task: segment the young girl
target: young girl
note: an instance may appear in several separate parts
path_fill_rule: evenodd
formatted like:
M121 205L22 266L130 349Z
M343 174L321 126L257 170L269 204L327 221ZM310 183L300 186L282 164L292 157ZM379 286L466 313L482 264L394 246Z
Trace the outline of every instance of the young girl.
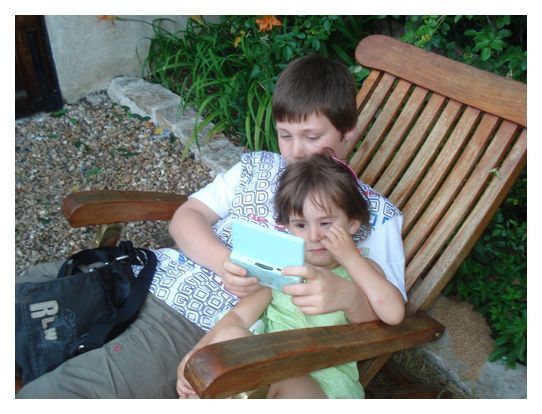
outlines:
M328 152L288 165L280 178L275 197L275 209L278 223L286 226L291 233L305 240L305 265L288 269L289 274L311 275L305 269L311 266L329 269L342 278L336 280L352 280L364 291L373 310L377 317L389 323L399 323L404 317L404 304L401 296L393 294L396 290L373 262L361 256L352 238L361 226L368 229L369 213L367 202L360 192L356 175L342 162ZM196 395L182 373L191 354L201 347L213 343L250 335L249 329L260 317L264 325L263 333L309 327L348 324L351 310L320 314L301 304L294 304L290 296L278 291L264 288L244 298L212 328L183 360L180 366L177 387L180 396L185 399ZM284 380L271 385L267 398L363 398L364 392L359 382L356 362L315 371L306 376ZM313 283L310 278L304 283Z

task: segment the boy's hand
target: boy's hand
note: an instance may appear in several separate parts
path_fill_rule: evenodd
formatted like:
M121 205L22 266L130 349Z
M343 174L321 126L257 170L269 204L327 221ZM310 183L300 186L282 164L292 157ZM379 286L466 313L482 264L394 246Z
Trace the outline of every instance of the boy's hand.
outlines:
M224 271L223 276L223 282L226 289L231 293L241 298L249 295L262 288L262 286L258 283L258 279L254 277L247 277L247 271L242 267L232 262L231 262L229 256L224 259L223 266Z
M193 389L191 385L186 379L184 375L184 369L187 362L192 355L196 351L194 349L188 353L182 360L178 367L177 372L177 376L176 389L178 394L180 398L184 399L193 398L199 398Z
M360 254L350 234L344 229L334 224L328 229L328 230L321 242L323 246L328 250L339 263L343 267L348 268L350 263L360 257Z
M292 276L301 276L305 278L305 283L288 285L283 288L282 292L292 296L292 302L299 307L302 312L306 314L319 314L342 310L344 311L350 308L356 299L357 289L354 288L353 283L344 279L327 269L312 266L307 264L303 266L290 266L283 269L282 274Z

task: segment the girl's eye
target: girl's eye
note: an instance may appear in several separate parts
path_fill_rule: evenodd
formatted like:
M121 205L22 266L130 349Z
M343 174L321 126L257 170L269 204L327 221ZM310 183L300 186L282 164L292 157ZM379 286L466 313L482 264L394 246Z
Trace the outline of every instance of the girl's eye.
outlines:
M279 138L282 139L287 139L291 138L291 135L279 135Z
M326 228L331 226L332 224L332 222L322 222L321 225L322 227L326 227Z
M303 229L305 228L305 224L303 223L296 223L295 222L294 227L298 229Z

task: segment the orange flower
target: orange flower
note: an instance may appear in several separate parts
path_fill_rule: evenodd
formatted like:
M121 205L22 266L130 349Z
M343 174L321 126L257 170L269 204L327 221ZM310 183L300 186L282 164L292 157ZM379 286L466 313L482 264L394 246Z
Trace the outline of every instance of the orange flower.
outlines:
M272 30L274 26L282 26L282 23L274 16L263 16L262 18L258 18L257 17L256 22L259 26L259 31L261 32L266 31L270 31Z
M98 16L98 22L101 21L106 21L108 20L112 22L112 24L114 24L117 18L117 16L109 15L100 15L102 16Z
M205 25L205 21L203 19L200 15L193 15L189 17L191 18L190 19L194 21L200 25Z

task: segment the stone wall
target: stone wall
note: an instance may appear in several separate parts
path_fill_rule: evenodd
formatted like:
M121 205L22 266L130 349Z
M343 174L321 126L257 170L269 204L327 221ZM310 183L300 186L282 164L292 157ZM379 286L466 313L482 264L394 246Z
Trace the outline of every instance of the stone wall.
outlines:
M91 15L82 16L62 15L49 15L44 17L46 25L63 100L69 104L92 92L103 89L107 89L112 79L118 76L142 76L142 66L141 62L147 55L150 42L148 37L152 35L152 29L151 25L139 22L99 20L99 16ZM185 28L188 16L121 16L126 18L142 20L149 22L159 17L173 19L163 27L174 32ZM215 21L218 16L205 16L206 21Z

